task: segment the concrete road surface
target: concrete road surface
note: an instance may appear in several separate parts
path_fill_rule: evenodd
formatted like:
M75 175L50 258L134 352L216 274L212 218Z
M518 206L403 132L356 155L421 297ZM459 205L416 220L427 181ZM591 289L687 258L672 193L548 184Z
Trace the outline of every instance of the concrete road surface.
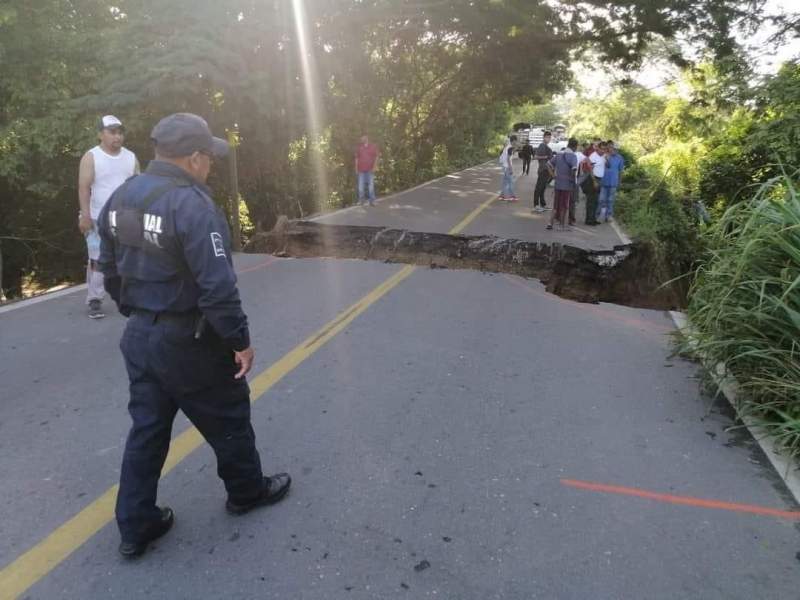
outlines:
M699 393L698 365L671 356L671 322L665 313L608 305L581 305L547 294L538 282L502 275L427 269L362 261L318 259L297 260L245 254L236 260L258 360L250 380L257 395L252 418L265 470L290 470L296 482L286 502L236 518L224 513L224 491L207 445L187 453L162 480L159 499L176 511L176 527L139 561L125 562L117 554L118 535L109 509L128 425L126 377L117 344L125 320L114 313L100 321L87 320L81 292L0 313L0 474L0 598L59 599L229 598L322 599L431 598L470 600L509 599L785 599L798 597L798 507L746 433L725 431L732 423L728 413ZM436 217L445 231L488 198L477 193ZM173 430L180 446L188 425L181 417ZM469 227L495 223L485 211Z

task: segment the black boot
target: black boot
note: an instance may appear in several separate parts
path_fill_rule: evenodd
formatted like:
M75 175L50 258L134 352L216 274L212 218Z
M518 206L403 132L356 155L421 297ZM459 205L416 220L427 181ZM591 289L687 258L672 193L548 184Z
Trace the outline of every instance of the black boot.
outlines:
M174 513L170 507L164 507L159 509L161 513L160 519L151 525L143 539L137 542L128 542L124 541L120 544L119 549L120 554L126 558L134 558L143 554L146 550L149 543L161 537L170 530L174 522Z
M244 514L255 508L275 504L284 498L288 492L291 485L291 477L286 473L280 473L268 477L264 477L264 487L260 495L248 501L235 501L228 499L226 503L226 508L229 513L235 515L239 515Z

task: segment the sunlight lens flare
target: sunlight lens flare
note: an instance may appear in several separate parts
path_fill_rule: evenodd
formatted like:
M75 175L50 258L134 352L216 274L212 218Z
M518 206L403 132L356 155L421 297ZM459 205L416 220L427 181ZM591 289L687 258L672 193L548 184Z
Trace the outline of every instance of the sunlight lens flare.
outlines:
M316 186L316 200L317 210L326 207L329 197L329 190L326 171L321 154L317 147L322 136L322 109L319 102L319 78L317 73L315 60L310 47L309 37L309 25L304 0L291 0L301 66L307 117L309 154L312 165Z

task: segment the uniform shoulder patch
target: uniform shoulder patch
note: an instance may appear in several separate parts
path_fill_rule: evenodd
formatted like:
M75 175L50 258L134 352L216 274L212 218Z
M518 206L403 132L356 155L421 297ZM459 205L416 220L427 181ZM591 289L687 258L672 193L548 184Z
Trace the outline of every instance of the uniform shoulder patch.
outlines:
M220 233L216 232L211 232L210 235L213 249L215 257L224 257L226 256L222 237Z

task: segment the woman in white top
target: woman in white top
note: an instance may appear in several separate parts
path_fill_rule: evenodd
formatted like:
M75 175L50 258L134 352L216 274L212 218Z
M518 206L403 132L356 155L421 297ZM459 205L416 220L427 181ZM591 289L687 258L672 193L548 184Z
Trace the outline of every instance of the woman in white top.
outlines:
M500 201L516 202L517 200L514 191L513 164L513 144L516 140L516 136L511 136L503 150L499 158L499 162L503 170L503 175L501 191L499 198Z
M594 151L590 154L588 158L591 165L591 174L584 183L583 189L587 197L587 201L585 223L588 225L599 225L596 216L596 211L598 203L598 197L600 189L600 182L604 174L606 161L605 156L605 144L602 142L598 142Z

